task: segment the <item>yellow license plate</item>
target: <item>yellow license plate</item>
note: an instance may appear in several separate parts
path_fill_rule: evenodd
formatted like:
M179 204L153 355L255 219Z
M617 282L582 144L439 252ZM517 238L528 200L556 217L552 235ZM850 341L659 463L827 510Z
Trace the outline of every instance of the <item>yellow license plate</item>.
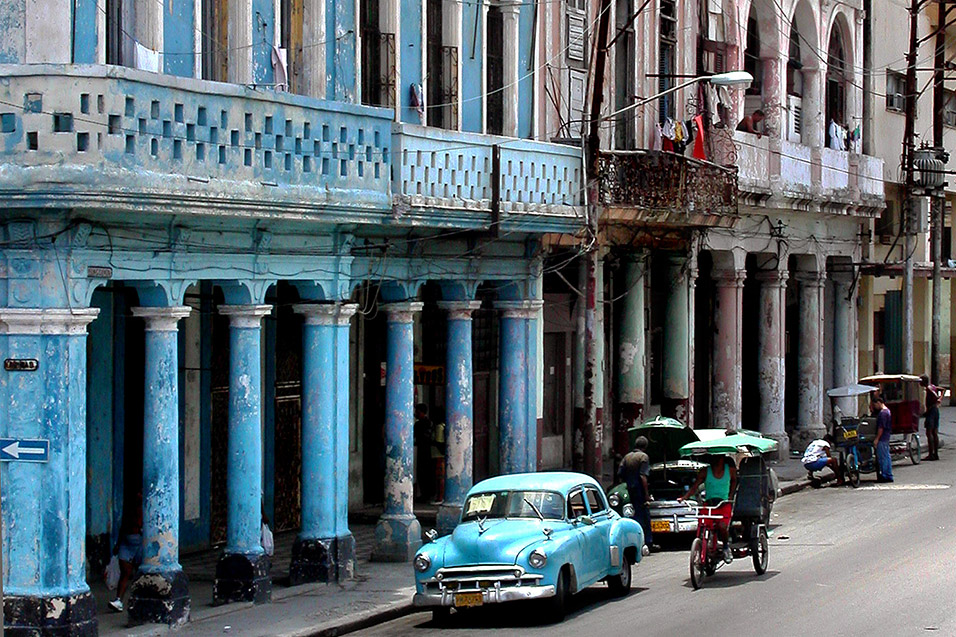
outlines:
M654 532L670 532L670 522L667 520L651 520L651 530Z
M475 607L483 605L483 595L479 591L474 593L458 593L455 595L454 602L455 607Z
M857 438L858 434L857 431L844 431L843 434L843 438L846 439L852 439Z

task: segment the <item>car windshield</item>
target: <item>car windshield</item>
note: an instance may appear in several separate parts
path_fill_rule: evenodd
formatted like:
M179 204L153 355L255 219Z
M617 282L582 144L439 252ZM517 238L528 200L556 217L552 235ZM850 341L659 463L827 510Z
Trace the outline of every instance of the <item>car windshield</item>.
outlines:
M550 491L539 491L507 490L474 494L468 497L463 508L462 522L473 520L491 518L516 518L549 519L556 520L563 519L564 499L559 493Z

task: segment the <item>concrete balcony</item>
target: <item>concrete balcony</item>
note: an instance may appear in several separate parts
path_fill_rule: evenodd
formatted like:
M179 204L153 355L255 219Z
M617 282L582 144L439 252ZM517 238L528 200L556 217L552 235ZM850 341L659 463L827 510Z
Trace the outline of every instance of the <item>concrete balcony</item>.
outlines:
M330 103L268 90L162 75L113 66L0 65L0 190L8 205L187 214L309 218L334 222L376 223L390 212L391 111L340 103Z
M615 151L602 153L600 159L600 197L605 210L603 219L610 224L636 223L665 226L732 227L737 219L737 169L726 167L668 152L650 151Z
M784 140L734 132L735 158L727 158L727 162L737 165L740 194L743 203L749 207L774 207L815 211L826 211L834 214L871 215L883 208L885 204L883 189L883 162L881 158L826 148L814 148Z
M478 229L489 227L497 214L502 228L519 227L525 231L556 232L575 232L584 222L584 174L580 148L534 141L444 130L437 128L395 123L393 130L394 165L392 186L396 216L407 220ZM495 212L494 155L496 146L499 152L498 171L497 212Z

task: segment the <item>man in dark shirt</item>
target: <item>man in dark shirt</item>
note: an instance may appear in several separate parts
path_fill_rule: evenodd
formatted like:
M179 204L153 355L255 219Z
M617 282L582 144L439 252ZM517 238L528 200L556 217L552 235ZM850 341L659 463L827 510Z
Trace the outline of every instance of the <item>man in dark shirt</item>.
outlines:
M939 459L938 455L939 441L938 435L939 423L939 389L929 382L928 376L922 375L919 383L925 388L925 420L924 420L928 446L928 455L927 460L934 461Z
M871 411L876 417L877 428L874 443L877 468L877 482L893 482L892 464L889 443L892 432L892 416L890 410L885 404L881 396L874 394L870 401Z
M652 548L652 535L648 505L650 497L648 485L648 480L650 469L650 460L645 451L648 445L648 441L644 436L640 436L635 440L634 449L624 457L618 471L619 476L627 485L629 498L634 510L634 519L642 526L646 545Z

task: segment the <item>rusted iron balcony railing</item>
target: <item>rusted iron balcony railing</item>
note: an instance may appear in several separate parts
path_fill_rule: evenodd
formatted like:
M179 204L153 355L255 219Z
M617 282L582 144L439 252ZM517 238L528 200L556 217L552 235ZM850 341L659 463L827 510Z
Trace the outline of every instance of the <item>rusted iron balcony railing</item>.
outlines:
M735 167L725 167L667 152L653 151L616 151L600 153L600 202L608 209L632 209L638 212L642 221L679 222L694 224L715 225L719 217L735 218L738 214L737 199L737 171Z

